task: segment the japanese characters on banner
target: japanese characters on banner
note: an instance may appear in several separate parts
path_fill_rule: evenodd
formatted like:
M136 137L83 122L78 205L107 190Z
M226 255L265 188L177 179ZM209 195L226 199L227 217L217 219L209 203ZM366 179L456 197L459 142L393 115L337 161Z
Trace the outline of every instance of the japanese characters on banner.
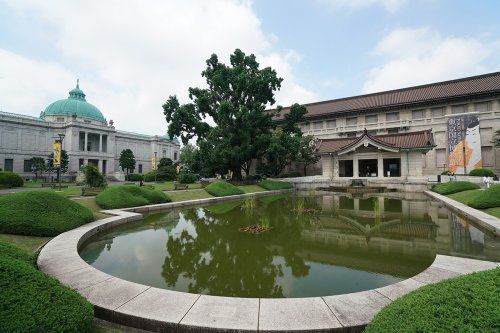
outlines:
M464 115L462 116L450 117L448 120L448 137L449 155L448 159L449 171L455 174L467 174L473 169L482 167L481 146L479 127L479 120L477 115Z

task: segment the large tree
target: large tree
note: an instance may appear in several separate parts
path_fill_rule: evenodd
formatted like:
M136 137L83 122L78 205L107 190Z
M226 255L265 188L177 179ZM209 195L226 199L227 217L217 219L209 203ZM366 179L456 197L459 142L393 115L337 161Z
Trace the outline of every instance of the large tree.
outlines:
M122 171L125 171L127 175L131 172L133 172L135 168L136 162L135 157L131 149L124 149L123 151L122 149L119 159L119 165L122 169Z
M309 135L301 138L299 149L297 157L297 162L303 164L304 176L307 176L307 167L311 165L315 164L320 160L320 156L316 154L316 142L313 136Z
M39 174L43 173L46 169L45 160L41 157L33 157L28 161L31 171L34 173L35 177L35 181L39 180L38 179Z
M263 155L272 137L271 133L275 129L277 124L273 119L282 109L266 110L267 107L275 103L275 91L280 89L283 79L278 77L276 71L269 67L261 69L254 55L247 55L238 49L230 57L230 66L219 62L217 55L213 54L206 62L207 68L201 73L207 83L207 88L189 88L190 103L180 105L176 96L170 96L163 106L165 116L170 125L168 129L169 135L180 136L184 144L196 137L204 161L210 164L215 171L232 170L234 179L242 179L241 171L243 167L248 175L252 160ZM287 120L296 120L293 116ZM212 126L206 121L211 120Z

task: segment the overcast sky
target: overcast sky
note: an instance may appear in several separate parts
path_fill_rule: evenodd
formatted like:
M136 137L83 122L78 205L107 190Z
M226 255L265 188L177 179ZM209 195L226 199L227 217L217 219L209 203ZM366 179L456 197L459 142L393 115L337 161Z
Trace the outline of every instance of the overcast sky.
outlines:
M235 48L256 54L260 63L275 68L284 81L281 91L276 95L278 104L304 103L439 81L500 70L500 1L411 0L266 0L244 1L221 0L179 1L110 1L102 0L70 1L4 1L0 0L0 110L38 116L50 102L67 97L78 77L89 102L97 106L108 120L113 119L118 129L150 134L165 134L167 125L164 119L161 106L168 96L176 94L182 102L187 102L187 88L204 84L200 74L208 57L215 52L224 63Z

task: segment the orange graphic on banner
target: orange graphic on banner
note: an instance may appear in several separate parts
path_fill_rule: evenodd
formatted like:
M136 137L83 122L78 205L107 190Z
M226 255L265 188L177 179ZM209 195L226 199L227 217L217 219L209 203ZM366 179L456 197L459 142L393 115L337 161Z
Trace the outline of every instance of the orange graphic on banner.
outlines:
M457 169L459 168L463 169L464 165L468 165L472 155L473 151L465 142L465 155L463 151L464 143L463 141L457 145L453 151L449 156L448 160L448 164L450 167L450 172L457 173ZM475 164L473 168L482 168L482 160L481 160ZM464 154L465 156L465 163L464 163Z

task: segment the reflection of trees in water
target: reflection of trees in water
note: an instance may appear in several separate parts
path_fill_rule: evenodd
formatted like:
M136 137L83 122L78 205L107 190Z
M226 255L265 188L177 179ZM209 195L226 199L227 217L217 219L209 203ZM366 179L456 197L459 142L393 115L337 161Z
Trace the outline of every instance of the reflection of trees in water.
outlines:
M169 287L176 285L181 277L189 280L188 292L197 293L202 292L215 295L236 295L244 297L283 297L283 290L277 279L283 276L283 266L275 261L276 252L272 250L272 244L285 244L282 253L286 267L290 268L293 276L298 277L307 276L310 268L300 256L296 255L300 240L300 220L288 213L292 208L292 203L287 200L279 200L274 202L256 204L252 202L241 203L230 210L205 208L201 209L194 208L185 210L184 218L195 227L197 238L184 231L178 236L169 236L166 246L167 253L163 267L162 275ZM243 234L238 231L239 227L255 223L260 217L267 217L271 221L272 231L258 235ZM267 208L263 209L264 204Z

